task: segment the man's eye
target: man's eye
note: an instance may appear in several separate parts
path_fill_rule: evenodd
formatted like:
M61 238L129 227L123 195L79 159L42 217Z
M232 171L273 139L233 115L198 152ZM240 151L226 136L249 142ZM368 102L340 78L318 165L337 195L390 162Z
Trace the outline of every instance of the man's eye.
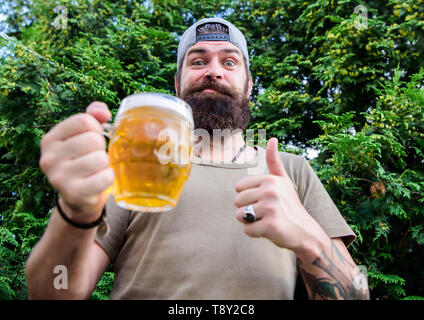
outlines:
M205 64L204 61L198 60L196 62L195 60L192 64L192 65L199 66L203 66Z
M231 67L235 66L235 62L231 60L226 60L224 63L225 66Z

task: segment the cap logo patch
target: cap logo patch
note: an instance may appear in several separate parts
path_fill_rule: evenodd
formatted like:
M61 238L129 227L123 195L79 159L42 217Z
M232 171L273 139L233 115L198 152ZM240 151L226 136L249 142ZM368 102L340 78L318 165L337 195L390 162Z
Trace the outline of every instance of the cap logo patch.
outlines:
M230 38L228 34L224 33L209 33L207 34L201 34L196 36L196 42L205 41L230 41Z

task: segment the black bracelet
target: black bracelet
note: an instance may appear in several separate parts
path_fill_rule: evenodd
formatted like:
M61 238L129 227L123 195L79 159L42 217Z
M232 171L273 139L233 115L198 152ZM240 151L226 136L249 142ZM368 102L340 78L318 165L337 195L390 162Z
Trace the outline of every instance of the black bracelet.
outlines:
M74 221L67 217L60 206L59 202L59 198L56 198L56 206L62 218L68 223L74 227L82 229L90 229L100 224L103 220L106 215L106 211L104 206L101 216L95 221L91 223L86 224L78 223Z

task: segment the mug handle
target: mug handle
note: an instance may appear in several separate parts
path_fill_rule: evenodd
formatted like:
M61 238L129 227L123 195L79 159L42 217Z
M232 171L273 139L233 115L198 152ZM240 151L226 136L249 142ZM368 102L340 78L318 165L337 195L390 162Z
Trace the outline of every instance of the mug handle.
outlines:
M106 138L110 139L113 134L115 130L115 128L114 124L105 122L106 123L102 123L103 130L103 134Z
M109 140L112 136L114 134L115 128L114 124L105 122L101 124L103 128L103 132L102 133L105 137L105 138ZM104 192L108 194L112 194L113 192L114 184L111 185L111 186L107 188Z

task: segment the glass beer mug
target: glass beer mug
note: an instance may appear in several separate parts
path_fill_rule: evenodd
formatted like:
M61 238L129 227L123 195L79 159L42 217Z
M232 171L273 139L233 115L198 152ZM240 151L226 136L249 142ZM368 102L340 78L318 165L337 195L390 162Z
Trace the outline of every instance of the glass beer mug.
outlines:
M193 136L194 122L190 106L182 100L173 96L157 93L138 93L127 97L122 100L113 124L105 125L106 135L110 138L108 150L110 165L113 169L115 174L114 184L107 190L113 194L117 204L126 209L144 212L160 212L167 211L175 207L180 197L191 170L191 162L193 150Z

